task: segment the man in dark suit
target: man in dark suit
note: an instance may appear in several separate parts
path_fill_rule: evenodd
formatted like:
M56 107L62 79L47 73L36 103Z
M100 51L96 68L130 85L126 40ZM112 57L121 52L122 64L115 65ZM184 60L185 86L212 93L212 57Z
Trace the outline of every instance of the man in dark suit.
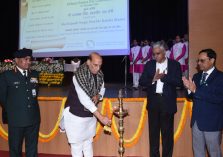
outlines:
M210 49L205 49L200 51L198 57L197 63L200 71L193 76L193 79L189 78L189 80L183 77L183 82L189 93L189 97L193 100L193 107L191 123L192 131L194 157L204 157L206 153L205 149L206 147L211 157L222 157L221 148L221 140L223 125L223 73L215 68L216 54L214 50Z
M37 157L37 151L38 137L40 122L40 112L38 103L37 99L38 91L38 73L29 69L31 64L32 50L28 49L21 49L14 53L15 61L16 65L14 69L9 71L6 71L0 75L0 101L7 113L8 125L9 145L10 157L22 157L22 147L23 141L25 138L26 157Z
M150 153L150 157L159 157L160 155L159 151L160 137L160 130L162 137L162 157L171 157L173 152L173 145L174 141L173 137L174 131L174 115L177 111L176 100L177 97L176 88L182 86L182 79L181 81L182 76L180 64L176 61L167 59L165 56L165 50L164 45L160 42L158 42L153 44L153 53L155 60L150 61L146 64L142 75L140 79L140 85L147 87L147 91L148 105L147 104L149 123L149 131Z

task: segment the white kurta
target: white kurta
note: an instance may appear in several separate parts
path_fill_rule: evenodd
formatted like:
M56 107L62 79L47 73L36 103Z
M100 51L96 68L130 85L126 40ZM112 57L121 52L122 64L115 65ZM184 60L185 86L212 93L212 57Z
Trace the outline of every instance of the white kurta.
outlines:
M69 108L71 107L66 107L64 111L64 125L66 133L68 138L68 142L71 143L78 143L94 137L96 132L96 123L97 121L95 117L84 117L86 118L76 116L69 112Z
M188 43L189 45L188 41L185 41L184 44L186 47L186 52L184 58L185 60L188 59L189 55L189 47Z
M62 124L64 121L64 128L68 138L68 142L71 143L76 143L84 141L90 139L94 137L96 132L96 124L97 120L94 116L92 117L80 117L76 116L69 112L69 107L66 107L63 113L63 117L61 121ZM98 109L97 108L91 99L82 89L77 82L77 81L74 75L73 80L74 86L81 104L83 104L86 109L93 113L94 112ZM100 91L99 94L103 96L105 92L104 84L104 82Z
M145 45L147 46L142 47L142 58L145 58L149 56L150 50L151 47L149 45ZM146 64L150 59L149 57L143 64Z
M135 46L131 48L131 54L129 55L132 55L132 60L130 64L131 64L135 61L139 54L141 47L139 46ZM137 64L141 64L141 60L139 60L135 63Z
M175 44L174 44L172 49L175 61L180 55L182 55L183 49L184 46L186 46L182 43L180 42ZM183 55L178 61L181 65L185 65L185 58Z

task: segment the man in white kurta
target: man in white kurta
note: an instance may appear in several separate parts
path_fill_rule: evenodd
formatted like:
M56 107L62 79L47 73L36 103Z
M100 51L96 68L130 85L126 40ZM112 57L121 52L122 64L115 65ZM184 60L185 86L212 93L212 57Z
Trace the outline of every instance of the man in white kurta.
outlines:
M103 74L100 69L102 64L102 59L99 54L94 52L95 53L91 53L87 62L81 65L75 73L73 79L73 83L71 86L68 97L66 102L62 120L64 125L63 126L65 131L67 135L68 141L71 147L71 153L73 157L89 157L93 157L93 149L92 144L96 131L96 125L97 119L104 125L111 125L111 120L106 117L101 115L99 111L97 110L97 106L98 102L102 99L105 91L104 85Z

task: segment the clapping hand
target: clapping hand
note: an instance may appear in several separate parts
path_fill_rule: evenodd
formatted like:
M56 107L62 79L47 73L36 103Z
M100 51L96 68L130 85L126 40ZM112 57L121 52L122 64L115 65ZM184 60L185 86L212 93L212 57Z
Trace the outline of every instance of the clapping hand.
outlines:
M153 81L154 82L164 77L165 73L164 72L162 73L161 74L159 69L158 68L154 76Z
M186 88L192 92L194 93L196 90L196 86L194 82L191 78L190 76L188 80L184 75L182 78L183 83L185 87Z

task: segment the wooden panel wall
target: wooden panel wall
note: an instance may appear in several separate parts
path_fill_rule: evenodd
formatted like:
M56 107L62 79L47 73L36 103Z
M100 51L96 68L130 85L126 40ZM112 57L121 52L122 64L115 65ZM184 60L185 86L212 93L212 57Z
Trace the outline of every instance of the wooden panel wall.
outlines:
M190 73L191 77L196 71L195 69L196 65L196 61L197 57L199 51L206 48L210 48L214 49L217 53L217 67L221 70L223 70L223 0L188 0L189 2L189 12L189 39L190 43L189 47L190 55L189 54Z

